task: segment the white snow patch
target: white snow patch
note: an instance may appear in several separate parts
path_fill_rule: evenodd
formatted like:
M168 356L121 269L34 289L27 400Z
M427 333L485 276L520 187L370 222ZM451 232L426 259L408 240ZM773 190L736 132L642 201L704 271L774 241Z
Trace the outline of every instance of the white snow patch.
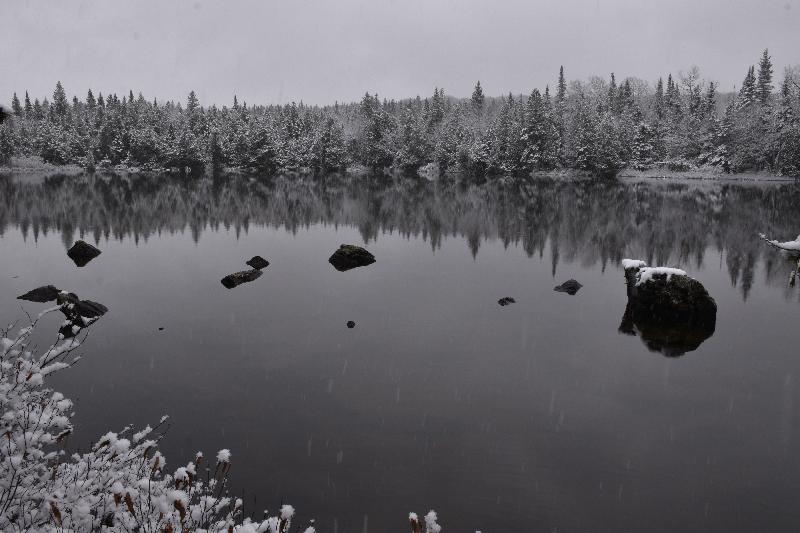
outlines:
M679 275L686 276L687 274L685 271L680 269L667 267L642 267L638 273L636 285L639 286L652 280L653 276L658 275L666 275L666 280L669 281L673 275Z
M624 270L632 268L641 268L647 266L645 262L641 260L627 259L623 259L621 263Z
M784 250L793 251L800 251L800 234L795 240L791 241L780 242L776 240L769 240L763 233L758 235L770 244L776 247Z

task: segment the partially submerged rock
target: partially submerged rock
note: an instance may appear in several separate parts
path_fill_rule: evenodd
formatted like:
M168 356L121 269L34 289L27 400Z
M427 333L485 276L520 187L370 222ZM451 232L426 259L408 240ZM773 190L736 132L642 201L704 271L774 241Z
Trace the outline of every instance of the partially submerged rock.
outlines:
M516 302L514 298L510 297L504 297L498 300L498 304L501 306L506 306Z
M254 269L261 270L267 267L270 263L266 260L260 256L256 255L246 262L246 264Z
M231 289L243 283L251 282L259 277L263 274L262 270L252 269L252 270L236 272L228 275L222 278L221 282L226 288Z
M638 334L650 349L672 357L695 349L715 331L717 305L700 282L688 276L683 270L663 267L648 267L645 262L625 259L623 263L627 287L628 301L619 332L634 335Z
M339 249L332 254L328 261L339 271L346 271L354 268L366 266L376 262L375 257L364 248L354 245L342 244Z
M55 301L60 293L59 289L52 285L47 285L45 286L39 287L17 297L17 299L41 303Z
M555 287L554 286L554 291L560 292L564 292L570 295L575 295L582 286L582 284L575 280L571 279Z
M715 324L717 305L700 282L688 276L684 270L664 267L649 267L642 261L624 260L623 265L627 286L628 303L635 318L644 318L658 322L684 324Z
M68 251L67 254L75 263L78 267L82 267L89 263L93 259L102 253L98 248L82 240L77 240Z
M348 320L346 324L347 328L351 329L355 327L355 322L351 320Z
M25 294L18 297L20 299L42 303L54 301L59 305L58 309L65 315L66 319L59 329L59 334L64 338L71 338L76 336L81 330L94 322L109 311L105 305L89 300L80 300L77 294L61 290L52 285L47 285L32 290Z

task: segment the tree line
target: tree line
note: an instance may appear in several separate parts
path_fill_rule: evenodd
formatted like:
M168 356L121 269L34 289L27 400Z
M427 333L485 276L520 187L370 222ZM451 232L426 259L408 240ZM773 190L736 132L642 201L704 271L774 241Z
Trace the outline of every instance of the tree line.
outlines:
M367 92L359 103L312 106L300 104L250 106L234 97L232 107L202 106L193 90L185 103L145 99L141 93L96 95L90 89L84 99L69 99L59 81L50 100L13 95L8 117L0 126L0 163L9 163L11 156L37 156L52 164L75 164L90 168L123 165L144 170L226 168L263 173L303 170L318 172L340 171L355 165L371 170L394 169L411 173L421 169L483 176L524 174L557 169L575 169L601 175L613 174L622 168L683 170L713 166L726 172L761 171L800 176L800 73L788 68L776 93L772 60L765 49L757 66L750 66L737 92L721 93L714 82L702 80L696 66L675 78L670 74L654 86L633 76L618 82L615 76L567 83L562 66L554 91L534 89L529 95L485 96L479 81L470 98L456 99L437 87L431 97L389 101Z

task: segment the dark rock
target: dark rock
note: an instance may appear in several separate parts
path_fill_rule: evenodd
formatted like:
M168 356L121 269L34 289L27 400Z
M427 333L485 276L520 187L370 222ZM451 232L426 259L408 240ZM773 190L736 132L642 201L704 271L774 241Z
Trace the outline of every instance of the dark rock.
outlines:
M262 257L257 255L248 260L246 264L254 269L260 270L266 268L270 263Z
M60 291L54 285L47 285L32 290L16 298L18 299L42 303L56 300Z
M717 306L714 300L700 282L686 275L678 274L654 273L644 282L640 283L642 270L647 267L642 263L625 269L628 301L619 330L622 333L639 336L649 349L670 356L678 356L695 349L715 332Z
M231 289L243 283L250 282L261 276L263 272L257 269L252 269L252 270L237 272L228 275L222 278L221 282L226 288Z
M516 302L514 298L508 297L504 297L498 300L498 304L501 306L506 306Z
M158 327L159 332L160 331L162 331L166 328L162 327Z
M108 312L108 308L102 304L88 300L82 300L75 304L74 305L74 310L79 316L87 318L94 318L102 316Z
M564 292L570 295L575 295L582 286L582 284L577 281L573 279L571 279L555 287L554 286L554 291L560 292Z
M97 248L89 244L82 240L78 240L74 244L68 251L67 254L75 263L78 267L82 267L89 263L93 259L101 254L101 251Z
M63 291L58 294L56 301L59 305L69 304L78 304L79 300L78 296L74 293Z
M346 271L355 268L370 265L376 261L375 257L368 251L361 247L353 245L342 244L339 249L334 252L329 259L329 263L333 265L338 271Z
M64 324L60 327L59 332L63 338L68 339L76 336L80 331L96 321L102 316L108 312L108 308L102 304L88 300L78 300L74 293L61 293L59 296L61 306L60 309L67 319Z
M346 326L351 329L355 327L355 322L351 320L349 321L347 321Z
M648 267L643 265L624 269L627 287L628 303L634 320L640 319L665 323L702 325L707 324L715 324L717 307L715 302L700 282L686 275L674 274L654 274L647 282L639 283L641 270Z

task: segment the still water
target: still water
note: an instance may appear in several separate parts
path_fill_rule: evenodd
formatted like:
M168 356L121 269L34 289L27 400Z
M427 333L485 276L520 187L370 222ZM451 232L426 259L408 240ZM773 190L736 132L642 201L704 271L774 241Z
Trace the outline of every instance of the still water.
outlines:
M69 447L85 448L106 430L152 423L169 413L172 422L162 449L173 469L203 450L209 455L226 446L233 452L232 483L251 511L293 503L303 519L314 518L319 532L403 532L408 512L436 509L447 532L790 532L800 526L800 354L800 288L787 286L792 263L758 239L758 231L788 241L800 233L800 187L793 184L550 181L463 183L340 178L212 178L0 177L0 321L7 323L48 306L16 300L15 296L48 283L109 306L110 312L90 328L80 364L55 378L54 386L76 401L76 430ZM618 332L627 299L620 260L627 257L682 268L705 285L718 304L716 331L698 347L675 358L650 349L640 338ZM362 244L378 258L374 265L338 273L326 260L341 243ZM271 262L261 278L228 291L219 281L257 253ZM104 253L81 269L64 252L79 237L96 244ZM584 285L575 296L553 291L554 286L572 277ZM47 316L42 326L54 335L61 317ZM501 308L496 301L508 295L517 302Z

